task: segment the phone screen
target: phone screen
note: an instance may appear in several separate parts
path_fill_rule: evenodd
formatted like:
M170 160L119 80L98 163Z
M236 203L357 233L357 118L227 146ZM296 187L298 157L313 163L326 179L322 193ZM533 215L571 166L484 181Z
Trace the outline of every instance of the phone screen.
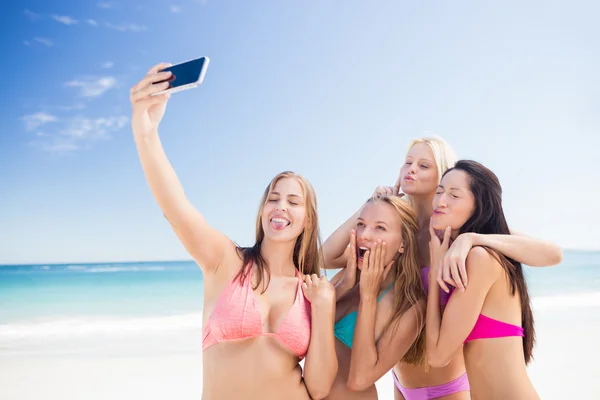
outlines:
M166 81L170 82L169 89L196 82L198 80L206 62L206 57L195 59L187 62L171 66L160 71L171 71L173 75ZM164 82L163 80L159 82L154 82L157 84Z

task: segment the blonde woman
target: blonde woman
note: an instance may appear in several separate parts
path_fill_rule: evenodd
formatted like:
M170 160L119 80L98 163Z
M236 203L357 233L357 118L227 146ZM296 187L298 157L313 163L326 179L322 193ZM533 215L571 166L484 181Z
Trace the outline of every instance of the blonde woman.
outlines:
M184 246L201 268L204 276L203 355L203 399L233 399L242 396L246 399L321 399L327 396L337 371L333 334L335 295L332 285L320 273L321 260L315 192L308 181L297 174L285 172L275 176L266 189L260 204L256 226L256 242L251 248L239 248L227 237L210 226L189 201L160 143L158 125L164 114L169 95L150 96L165 88L154 83L169 78L169 73L158 72L168 64L158 64L131 90L133 135L148 184L165 217ZM304 372L298 363L305 358Z
M413 140L409 145L396 184L390 187L378 187L375 193L391 195L404 194L404 198L411 204L417 216L418 224L418 239L422 281L427 294L429 285L429 244L430 240L429 225L433 210L432 204L436 189L444 172L456 163L456 155L450 146L440 137L425 137ZM559 263L562 258L562 250L554 244L520 235L486 235L469 232L457 237L446 254L442 266L437 269L441 290L439 298L442 307L447 303L449 290L447 284L451 284L463 290L467 273L462 273L468 252L474 246L486 246L510 258L531 266L547 266ZM399 360L393 370L396 400L418 400L422 399L465 400L469 399L469 385L462 351L457 351L444 366L426 368ZM348 239L360 210L335 231L324 243L323 250L327 268L345 268L345 263L338 261L348 245Z
M415 342L424 324L425 293L421 283L419 253L417 242L417 219L410 205L396 196L378 196L368 200L362 209L352 232L349 250L337 261L346 263L346 268L331 280L337 284L337 298L335 333L339 370L328 399L335 400L366 400L377 399L375 382L385 374L401 359L411 363L424 364L424 342Z

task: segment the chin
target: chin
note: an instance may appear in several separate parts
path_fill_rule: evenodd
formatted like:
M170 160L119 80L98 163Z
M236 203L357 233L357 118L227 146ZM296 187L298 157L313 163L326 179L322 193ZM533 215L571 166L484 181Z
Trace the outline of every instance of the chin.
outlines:
M441 218L435 216L432 216L431 219L431 224L434 230L443 230L449 225L442 222L444 221L439 219Z

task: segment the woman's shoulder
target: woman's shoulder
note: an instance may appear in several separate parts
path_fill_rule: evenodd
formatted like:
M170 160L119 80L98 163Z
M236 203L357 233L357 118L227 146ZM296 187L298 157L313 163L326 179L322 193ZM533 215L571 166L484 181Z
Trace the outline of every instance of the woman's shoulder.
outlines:
M484 272L488 275L490 271L497 273L501 271L502 267L498 255L488 248L480 246L474 246L469 252L466 261L466 267L468 275L477 274Z

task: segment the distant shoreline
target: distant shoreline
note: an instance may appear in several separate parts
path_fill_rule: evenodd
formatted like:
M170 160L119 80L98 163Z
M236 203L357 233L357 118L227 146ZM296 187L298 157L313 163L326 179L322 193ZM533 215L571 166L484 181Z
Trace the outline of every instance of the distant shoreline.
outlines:
M169 263L192 262L196 262L192 259L160 259L156 260L125 260L127 261L119 260L114 261L109 260L105 261L76 261L54 262L43 262L29 263L25 262L8 264L0 263L0 268L4 267L25 266L47 266L58 265L81 264L90 265L113 264L125 264L148 263ZM571 253L600 254L600 249L565 249L562 250L566 253Z

